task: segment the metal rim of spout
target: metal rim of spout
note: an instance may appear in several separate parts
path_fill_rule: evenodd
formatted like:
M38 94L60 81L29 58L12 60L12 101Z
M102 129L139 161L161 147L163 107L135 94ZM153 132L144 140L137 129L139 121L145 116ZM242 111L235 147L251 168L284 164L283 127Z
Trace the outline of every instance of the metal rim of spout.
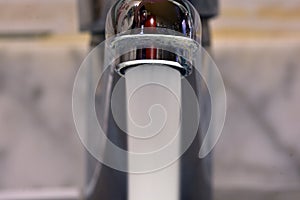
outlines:
M130 30L130 32L143 32L143 34L131 34L131 35L126 32L115 37L110 39L107 47L109 48L111 53L115 54L116 59L114 63L116 72L123 76L126 70L131 67L134 67L141 64L156 64L165 65L178 70L182 76L189 76L192 72L194 55L199 51L200 45L195 40L185 37L174 31L159 28L155 28L155 34L148 34L153 30L145 29L138 29ZM154 51L152 57L148 58L146 54L152 51ZM167 35L164 33L170 33Z
M144 59L142 60L134 60L123 62L117 65L116 66L116 72L120 74L122 76L124 76L127 69L145 64L162 65L168 66L179 71L180 72L182 76L187 76L191 74L192 69L190 65L191 64L182 65L176 61L162 60Z

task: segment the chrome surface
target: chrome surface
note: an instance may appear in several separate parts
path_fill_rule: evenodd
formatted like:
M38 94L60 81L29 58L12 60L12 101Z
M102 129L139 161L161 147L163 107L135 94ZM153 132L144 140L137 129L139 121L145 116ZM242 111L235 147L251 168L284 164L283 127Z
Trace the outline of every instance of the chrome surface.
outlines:
M136 1L128 0L123 0L116 3L109 12L108 15L106 25L106 39L121 34L123 38L126 35L143 35L151 32L152 35L158 35L161 37L164 35L173 36L173 43L184 40L177 40L177 36L179 35L184 38L188 38L200 44L201 40L201 21L199 15L193 6L188 1L182 0L140 0ZM134 64L133 60L139 60L138 62L143 64L145 61L140 60L158 60L159 63L170 61L173 63L177 62L176 66L181 66L175 68L179 69L182 75L187 76L191 74L192 65L186 60L172 52L159 48L154 44L149 48L136 49L136 50L130 52L125 55L121 55L119 59L115 62L116 70L122 75L124 67L129 68L129 64ZM190 49L184 49L180 43L177 46L179 52L185 51L189 53ZM166 31L162 34L161 29L167 30L171 30L171 32ZM170 44L173 50L175 44ZM174 67L172 63L169 67Z
M193 6L188 1L184 0L121 0L116 3L109 12L107 17L106 28L106 39L117 34L128 31L133 29L149 27L156 28L163 28L173 30L178 32L182 34L199 42L201 41L201 23L199 15Z

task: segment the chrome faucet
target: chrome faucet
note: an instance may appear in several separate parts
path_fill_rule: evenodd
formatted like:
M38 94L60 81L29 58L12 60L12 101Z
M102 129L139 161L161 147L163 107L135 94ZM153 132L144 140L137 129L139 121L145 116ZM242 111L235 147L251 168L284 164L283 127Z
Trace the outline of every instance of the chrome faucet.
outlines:
M206 119L210 117L210 111L206 109L210 103L210 98L204 83L196 73L193 73L193 64L175 53L154 47L142 49L138 48L120 56L115 62L114 71L107 71L107 75L105 79L106 84L101 84L96 95L99 107L98 109L104 110L109 103L107 96L118 81L126 72L127 69L143 64L149 63L149 60L178 70L189 82L198 95L207 100L201 103L201 123L196 137L192 144L180 159L180 199L185 200L212 200L212 167L211 154L203 159L198 159L198 154L203 137L203 133L207 127ZM108 13L105 28L105 38L111 38L118 34L141 34L146 32L152 34L165 30L171 30L176 32L183 37L188 38L202 44L208 48L210 43L210 35L207 22L209 17L216 12L217 1L203 0L205 6L215 8L207 11L199 17L198 11L200 10L198 5L196 10L190 2L185 0L121 0L114 3ZM127 199L128 187L128 173L117 171L100 163L90 156L88 156L88 175L86 195L87 200L106 199L123 200ZM93 1L92 8L92 14L91 21L95 22L90 24L89 29L92 33L91 47L96 46L104 39L103 24L100 19L103 14L98 13L104 10L108 7L103 0L99 1ZM127 150L127 140L126 136L114 121L111 111L107 111L104 115L99 116L101 126L106 127L108 133L107 137L113 142L122 148ZM188 56L188 50L178 46L178 51L186 51ZM168 31L162 34L168 35ZM203 1L192 1L198 3Z
M118 34L134 35L149 34L171 35L175 36L175 34L184 37L192 39L200 43L201 41L201 21L198 13L188 1L181 1L175 0L171 1L165 0L140 0L138 1L127 0L116 2L107 15L106 28L106 38L109 38ZM172 52L163 49L159 49L155 48L137 49L129 52L125 55L122 55L116 64L118 73L124 74L124 71L137 63L140 64L146 64L150 59L150 62L156 61L156 64L168 64L171 68L176 68L185 76L189 75L191 71L191 64L186 60ZM180 49L184 45L182 44L176 47L180 51L184 51L188 53L190 49Z

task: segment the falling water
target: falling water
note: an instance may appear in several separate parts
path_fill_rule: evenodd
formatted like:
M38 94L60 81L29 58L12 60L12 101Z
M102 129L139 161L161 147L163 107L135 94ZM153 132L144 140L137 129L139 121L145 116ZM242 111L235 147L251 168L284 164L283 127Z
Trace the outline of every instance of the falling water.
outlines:
M132 68L126 71L125 77L126 81L127 109L128 149L129 152L140 153L147 153L159 150L169 143L179 133L181 93L181 76L178 71L169 67L162 65L154 65L148 64ZM147 172L139 174L130 173L128 176L128 200L179 200L179 185L180 179L179 175L180 165L178 160L171 165L165 167L152 172ZM148 163L138 163L129 158L128 163L129 172L136 165L151 165L151 162L160 162L156 160L149 160ZM177 142L173 153L177 155L180 150L180 143Z

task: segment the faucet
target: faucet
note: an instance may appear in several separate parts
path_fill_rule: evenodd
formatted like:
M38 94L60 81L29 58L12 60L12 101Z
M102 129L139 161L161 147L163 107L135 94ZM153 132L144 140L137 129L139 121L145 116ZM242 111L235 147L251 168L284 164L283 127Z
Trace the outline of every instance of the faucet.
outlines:
M148 33L153 34L158 33L168 35L164 30L173 30L168 34L178 33L182 36L193 40L209 48L210 42L210 35L208 25L208 19L216 13L217 1L214 0L192 1L197 9L188 1L184 0L119 0L113 4L107 15L105 29L105 37L110 38L119 34L124 35ZM201 82L200 78L193 71L193 64L173 52L154 47L149 48L132 50L122 55L115 61L113 71L108 71L103 81L107 83L99 86L98 94L96 94L96 105L98 100L99 109L106 110L106 113L98 118L103 118L100 122L108 133L107 137L114 143L124 149L128 149L128 139L125 134L119 134L123 132L113 119L113 115L111 111L106 109L110 100L106 95L111 93L114 87L120 79L129 70L140 65L145 65L152 61L161 66L166 66L179 71L181 75L187 79L196 93L205 97L206 101L201 104L201 120L209 118L210 112L205 110L210 103L209 96L207 89ZM207 128L204 122L199 128L195 139L187 150L180 159L179 163L180 167L179 178L180 182L179 193L179 199L186 200L212 200L212 156L210 155L202 159L197 158L203 136L203 131ZM124 200L126 199L131 200L128 196L129 187L128 180L131 174L113 169L100 163L90 156L88 156L88 177L86 195L87 200L105 199ZM107 2L105 5L103 0L93 1L97 6L93 7L93 12L97 11L93 18L94 23L88 28L92 33L91 47L96 46L104 39L104 33L98 18L103 15L99 14L99 5L102 4L102 9L107 9ZM197 10L204 9L200 18ZM199 2L207 2L202 4L199 8ZM212 8L206 10L205 7ZM181 49L178 45L179 50L187 50Z
M171 35L175 36L176 33L180 33L181 36L192 39L200 43L201 41L201 23L199 15L192 5L188 1L150 0L142 0L138 1L127 0L123 1L117 1L110 10L107 16L105 33L107 39L117 34L136 35L140 36L148 33L152 35L156 35L158 34L162 36ZM143 64L148 61L153 62L153 60L161 64L166 64L166 61L171 61L167 63L173 68L176 68L185 76L189 75L191 68L186 60L167 50L154 48L145 48L147 49L134 50L120 57L119 63L116 63L118 73L124 74L125 70L136 64L136 63ZM182 40L183 44L177 47L178 49L185 43ZM169 29L174 33L167 33ZM190 51L187 49L179 49L185 51ZM170 38L171 43L175 41Z

